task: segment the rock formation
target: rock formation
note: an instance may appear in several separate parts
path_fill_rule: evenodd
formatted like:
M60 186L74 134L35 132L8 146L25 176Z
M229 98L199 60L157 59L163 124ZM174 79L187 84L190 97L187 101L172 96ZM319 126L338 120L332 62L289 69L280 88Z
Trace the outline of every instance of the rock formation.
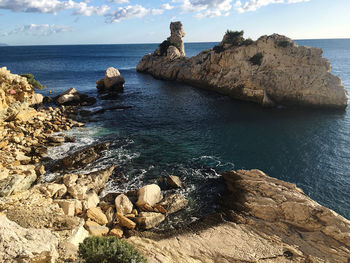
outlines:
M167 46L167 52L160 52L163 42L155 52L144 56L137 66L137 71L148 73L159 79L174 80L190 84L202 88L212 90L236 99L255 102L264 106L287 105L297 105L319 107L346 108L348 101L347 93L339 78L331 74L331 67L329 61L322 57L322 50L318 48L311 48L298 45L287 37L275 34L261 37L256 41L243 39L239 32L232 32L228 31L220 45L216 46L212 49L203 51L195 57L187 58L180 55L181 51L176 53L173 46ZM176 26L172 26L172 30L180 27L181 23Z
M347 262L350 257L350 221L310 199L302 191L293 184L281 181L270 177L258 170L245 171L245 170L226 172L223 177L227 187L227 194L223 197L222 206L223 211L210 219L191 227L182 233L172 233L168 231L164 237L160 235L155 239L140 237L132 237L127 240L132 243L148 258L148 262L188 262L192 263L203 262L211 263L218 262L322 262Z
M16 115L20 113L24 115L27 110L32 103L34 94L34 89L28 82L26 78L15 74L11 74L9 70L5 66L0 69L0 121L12 119L16 118Z
M106 92L108 93L113 92L119 92L123 91L124 87L125 80L124 79L120 73L119 70L112 67L111 67L106 70L104 78L97 81L96 83L98 91L103 93Z

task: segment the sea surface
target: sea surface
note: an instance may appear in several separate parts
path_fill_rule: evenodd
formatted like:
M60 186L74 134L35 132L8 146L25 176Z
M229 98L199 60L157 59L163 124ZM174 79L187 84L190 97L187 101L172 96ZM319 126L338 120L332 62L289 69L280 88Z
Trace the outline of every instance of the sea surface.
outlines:
M57 159L78 148L99 141L112 141L112 147L98 163L86 168L86 172L113 164L118 166L117 173L109 183L107 191L123 191L136 188L145 184L155 182L164 187L163 178L167 175L172 174L180 176L186 187L182 192L190 201L190 206L186 211L173 217L172 222L193 221L203 215L210 213L215 210L215 199L222 193L222 188L217 179L220 172L233 169L261 169L271 176L296 184L304 190L310 197L350 219L350 109L340 111L280 108L281 109L265 109L255 104L237 101L221 95L178 83L156 80L148 75L137 73L135 67L142 56L155 50L157 44L137 44L131 45L21 46L0 48L0 66L6 66L14 73L33 73L47 88L41 92L46 96L51 89L53 96L73 87L81 92L98 97L95 86L96 80L103 78L105 69L111 66L118 68L126 80L125 91L116 98L98 101L90 110L117 105L132 106L130 109L109 111L89 117L87 127L71 130L70 134L77 136L77 142L50 149L49 157ZM323 48L325 57L331 61L333 73L341 78L348 91L350 91L350 40L297 40L298 44ZM186 43L186 56L193 56L205 49L213 47L216 43Z

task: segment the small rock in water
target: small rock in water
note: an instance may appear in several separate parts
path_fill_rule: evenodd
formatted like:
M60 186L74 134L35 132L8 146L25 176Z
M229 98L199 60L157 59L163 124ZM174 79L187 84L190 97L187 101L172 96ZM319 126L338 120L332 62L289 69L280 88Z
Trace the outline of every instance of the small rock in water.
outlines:
M184 208L188 205L188 200L184 198L181 194L172 194L170 195L165 197L163 201L159 203L167 212L169 214L175 213L176 212Z

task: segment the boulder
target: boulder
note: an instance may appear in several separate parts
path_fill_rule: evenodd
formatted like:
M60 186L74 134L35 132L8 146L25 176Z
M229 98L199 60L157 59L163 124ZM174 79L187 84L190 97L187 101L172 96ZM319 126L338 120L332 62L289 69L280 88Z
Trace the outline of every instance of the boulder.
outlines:
M137 205L140 206L141 206L147 203L148 204L151 206L152 206L162 200L163 196L162 198L161 190L159 186L155 184L150 184L152 185L147 185L138 190L138 198Z
M65 215L70 216L75 216L76 200L72 199L61 199L59 200L54 201L59 204L59 205L62 209L63 210Z
M93 191L92 191L88 193L87 194L85 200L82 201L82 205L84 210L86 210L90 208L95 207L99 204L100 200L98 195Z
M170 214L174 213L184 208L188 205L188 200L184 198L181 194L172 194L167 196L166 196L163 201L159 203L166 211L169 215Z
M124 215L120 213L116 213L116 216L118 220L120 225L127 228L127 229L131 229L131 230L135 229L136 225L136 223L124 216Z
M160 213L150 212L141 212L137 218L135 219L137 224L143 229L150 229L155 227L165 220L165 216L164 215Z
M78 92L75 88L71 88L69 89L60 95L59 96L56 101L57 101L58 104L65 104L69 102L75 101L79 101L80 100L80 96Z
M87 230L88 230L91 235L98 236L104 236L108 234L109 230L109 228L104 226L102 226L95 222L91 221L86 221L85 226Z
M73 185L73 180L68 183L71 185L68 189L68 192L73 198L81 200L86 200L88 196L88 193L92 191L96 193L100 193L105 186L107 181L112 174L116 166L111 166L111 167L98 171L87 174L78 175L78 178ZM66 177L66 184L69 178L75 180L75 176Z
M170 175L168 176L166 181L169 186L173 188L183 188L183 185L179 177L178 176Z
M67 187L73 187L71 186L75 185L76 182L78 178L78 175L74 174L67 174L63 176L63 182L66 186Z
M40 191L50 198L59 198L63 197L66 193L67 192L67 188L64 184L48 183L49 184L44 184L40 185Z
M88 209L86 214L88 218L89 218L97 223L101 225L104 225L108 223L108 221L106 215L102 212L101 208L97 207L93 207L89 209Z
M0 213L0 257L2 262L43 262L54 263L58 257L58 254L56 248L58 244L58 240L56 236L52 234L50 230L46 229L27 229L22 227L6 218L6 216Z
M82 243L86 237L87 238L89 235L89 233L84 227L85 222L82 218L79 225L79 226L72 230L72 232L70 236L67 240L67 242L73 245L78 248L80 243Z
M183 26L181 22L179 21L177 22L171 22L170 25L170 30L171 34L169 38L167 39L172 43L173 43L178 47L175 49L179 50L175 53L177 53L181 56L185 56L185 51L183 38L186 35L183 29ZM173 47L175 46L171 46L169 47ZM168 55L169 57L169 52Z
M101 92L118 92L123 91L125 81L123 77L121 75L118 69L116 69L112 67L111 67L106 70L104 79L99 80L96 82L98 90Z
M44 97L43 96L42 94L35 93L32 98L31 105L35 105L42 104L43 102Z
M117 196L115 200L116 211L124 215L127 214L131 213L133 208L133 204L132 203L126 195L122 194L121 194Z
M121 227L117 226L115 227L111 230L110 229L109 235L111 236L115 236L119 238L122 238L123 236L123 231Z

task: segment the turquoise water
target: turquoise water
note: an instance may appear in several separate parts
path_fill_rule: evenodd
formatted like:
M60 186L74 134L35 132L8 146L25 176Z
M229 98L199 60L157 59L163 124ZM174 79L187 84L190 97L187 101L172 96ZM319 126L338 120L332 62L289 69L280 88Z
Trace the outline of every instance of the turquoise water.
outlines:
M110 111L92 117L86 128L78 129L70 132L78 137L78 142L50 150L50 157L57 158L81 146L98 141L107 140L112 142L112 148L101 161L86 169L96 169L111 163L118 164L118 170L107 188L117 190L129 189L151 182L161 183L161 178L169 174L179 175L187 186L183 193L191 200L191 206L188 212L194 221L196 216L210 212L215 206L213 201L221 189L216 179L223 170L259 168L274 177L295 183L314 199L350 219L350 116L349 111L333 111L302 109L264 109L255 104L237 101L221 95L174 82L155 80L150 76L137 73L135 69L137 63L144 54L151 52L157 47L151 43L143 45L106 45L7 47L0 47L0 66L6 66L14 73L32 72L44 84L49 88L42 93L47 94L49 89L57 94L71 87L96 96L95 81L103 77L105 69L110 66L118 67L126 80L125 92L113 100L98 101L94 108L116 105L131 105L131 109ZM341 77L346 88L350 90L350 40L299 40L299 44L323 48L325 57L331 61L333 73ZM191 43L186 45L187 56L191 56L211 47L216 43Z

